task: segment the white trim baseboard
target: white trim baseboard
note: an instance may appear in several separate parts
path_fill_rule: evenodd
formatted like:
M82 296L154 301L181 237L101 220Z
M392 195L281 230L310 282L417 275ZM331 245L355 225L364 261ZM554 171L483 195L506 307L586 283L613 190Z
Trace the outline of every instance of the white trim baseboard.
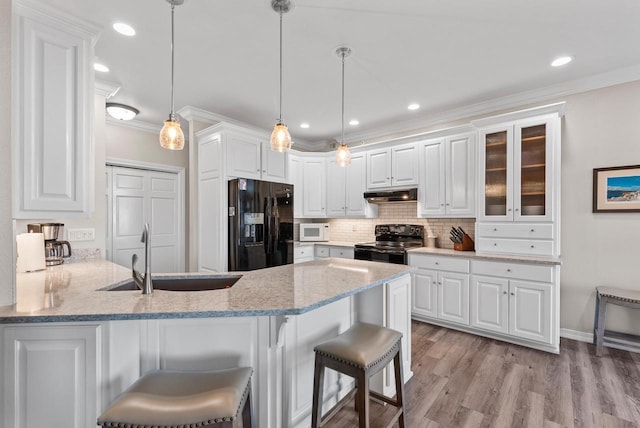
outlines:
M583 342L592 343L594 338L592 333L588 333L574 330L561 328L560 331L560 337L574 340Z
M605 336L603 346L630 352L640 353L640 344L620 337L609 337ZM594 339L594 334L568 329L564 329L560 328L560 334L561 338L569 339L589 343L593 343Z

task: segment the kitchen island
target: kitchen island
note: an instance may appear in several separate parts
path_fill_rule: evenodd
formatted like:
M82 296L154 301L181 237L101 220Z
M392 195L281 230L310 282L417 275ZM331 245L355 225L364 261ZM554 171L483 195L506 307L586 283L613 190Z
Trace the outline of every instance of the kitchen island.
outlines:
M177 292L156 290L150 297L137 291L108 291L130 279L130 270L101 260L74 263L50 268L42 272L18 274L17 304L0 308L3 423L5 427L27 427L46 426L85 427L94 425L96 417L114 398L142 374L153 369L208 370L250 365L254 369L253 384L256 418L260 427L309 426L313 372L313 348L317 343L337 335L357 321L372 322L402 331L405 379L410 379L410 274L413 269L406 266L330 258L311 262L242 273L242 278L231 288L211 291ZM333 373L325 379L325 407L329 408L351 388L351 378ZM393 393L392 370L386 369L371 384L382 392Z

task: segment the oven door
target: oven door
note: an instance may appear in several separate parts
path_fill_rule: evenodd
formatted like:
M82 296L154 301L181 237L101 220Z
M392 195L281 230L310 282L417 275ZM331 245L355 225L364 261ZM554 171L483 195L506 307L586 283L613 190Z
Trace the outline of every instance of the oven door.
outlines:
M355 247L354 258L360 260L374 261L388 263L403 264L407 264L406 251L377 249L372 247L366 248L359 248Z

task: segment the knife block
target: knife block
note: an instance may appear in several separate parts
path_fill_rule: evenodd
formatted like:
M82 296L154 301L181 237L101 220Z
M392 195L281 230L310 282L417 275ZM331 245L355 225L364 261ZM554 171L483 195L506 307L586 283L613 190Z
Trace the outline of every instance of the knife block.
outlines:
M473 251L474 249L474 242L471 237L467 234L466 233L463 235L463 239L462 243L454 243L454 247L453 245L454 250L461 251Z

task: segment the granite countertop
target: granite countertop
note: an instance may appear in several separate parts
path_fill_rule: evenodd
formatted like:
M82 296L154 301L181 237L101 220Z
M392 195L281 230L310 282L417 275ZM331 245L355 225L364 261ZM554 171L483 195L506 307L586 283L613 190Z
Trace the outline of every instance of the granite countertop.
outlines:
M421 254L438 255L460 257L471 259L501 262L523 262L535 264L560 265L562 262L561 258L557 257L541 256L523 256L511 255L489 254L479 254L473 251L460 251L449 249L422 247L407 250L409 254Z
M17 304L8 306L0 306L0 323L20 323L107 320L241 316L298 315L378 285L416 270L408 266L335 258L325 259L246 272L237 272L243 276L232 288L222 290L179 292L157 290L151 295L143 295L139 290L123 291L108 291L104 288L112 288L129 281L132 273L129 269L104 260L81 261L52 267L40 272L18 273L16 282ZM220 276L221 274L158 274L153 276Z

